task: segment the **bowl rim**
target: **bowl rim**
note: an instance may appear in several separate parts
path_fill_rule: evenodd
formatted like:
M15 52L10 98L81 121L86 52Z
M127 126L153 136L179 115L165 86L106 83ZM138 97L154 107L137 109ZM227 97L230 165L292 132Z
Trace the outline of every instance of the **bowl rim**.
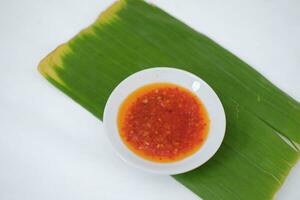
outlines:
M226 126L226 119L224 110L221 102L214 90L204 81L200 78L192 73L181 69L169 67L153 67L136 72L126 78L117 85L110 95L106 103L103 116L103 125L107 136L114 149L122 160L131 165L142 170L158 174L165 174L172 175L187 172L200 166L209 160L218 150L224 138ZM117 119L119 108L124 99L135 90L145 85L160 82L166 82L176 84L189 90L195 94L203 103L207 111L210 121L210 128L206 139L203 145L193 154L181 160L168 163L161 163L147 160L137 155L128 148L124 143L121 138L118 130Z

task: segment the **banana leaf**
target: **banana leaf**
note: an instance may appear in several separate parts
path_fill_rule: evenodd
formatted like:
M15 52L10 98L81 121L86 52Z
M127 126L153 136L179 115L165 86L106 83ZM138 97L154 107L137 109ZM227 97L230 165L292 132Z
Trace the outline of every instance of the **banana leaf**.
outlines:
M182 174L173 177L205 200L233 200L237 199L250 200L271 199L283 183L289 172L299 158L300 128L300 104L276 87L260 74L240 59L204 35L199 33L155 6L139 0L123 0L115 3L103 13L99 17L92 25L83 30L73 38L53 51L40 62L38 69L45 78L101 120L106 101L116 85L131 74L143 69L158 66L176 67L192 72L210 84L220 98L225 110L227 121L226 135L223 143L214 157L205 164L195 170Z

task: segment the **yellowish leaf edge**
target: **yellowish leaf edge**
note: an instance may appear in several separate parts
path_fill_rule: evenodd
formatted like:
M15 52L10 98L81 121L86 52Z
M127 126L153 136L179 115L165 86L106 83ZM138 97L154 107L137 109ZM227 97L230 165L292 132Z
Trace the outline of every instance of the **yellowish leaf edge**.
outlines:
M92 27L94 24L98 23L101 25L108 23L110 23L115 19L116 15L117 12L123 8L126 4L126 0L121 0L114 3L110 6L110 7L100 14L100 15L94 23L81 31L80 32L80 33L75 36L67 42L60 45L54 50L48 54L45 58L42 59L38 65L38 70L45 78L49 78L50 77L55 81L61 85L65 87L67 87L66 86L63 80L61 79L56 71L56 68L62 68L63 70L63 65L62 56L66 54L71 52L71 50L68 46L69 41L70 41L75 37L79 35L86 34L93 34Z

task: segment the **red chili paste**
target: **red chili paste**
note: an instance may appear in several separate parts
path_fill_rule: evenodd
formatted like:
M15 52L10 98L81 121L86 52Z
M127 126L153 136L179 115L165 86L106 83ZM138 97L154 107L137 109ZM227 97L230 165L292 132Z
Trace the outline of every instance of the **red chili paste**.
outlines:
M200 99L189 90L177 85L169 83L157 83L144 86L136 90L125 99L120 108L118 115L118 127L120 135L123 141L129 149L138 155L148 160L159 162L174 162L185 158L196 152L204 142L207 136L209 127L209 118L206 110Z

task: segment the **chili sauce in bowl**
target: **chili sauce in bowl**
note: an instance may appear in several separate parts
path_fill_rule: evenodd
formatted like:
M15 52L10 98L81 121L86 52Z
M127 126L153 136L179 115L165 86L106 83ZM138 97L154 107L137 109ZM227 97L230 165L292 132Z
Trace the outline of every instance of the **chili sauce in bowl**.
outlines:
M106 134L114 149L122 160L135 167L142 170L158 174L177 174L186 172L200 166L207 161L216 153L222 142L225 134L226 120L223 107L217 95L207 83L197 76L189 72L174 68L164 67L157 67L139 71L129 76L117 85L110 95L105 106L103 117L103 123Z
M172 162L184 159L198 151L204 142L208 133L209 125L209 119L207 111L199 98L188 90L178 85L171 83L154 83L140 87L128 96L123 102L120 107L118 115L118 128L120 136L129 149L138 155L148 160L159 162Z

